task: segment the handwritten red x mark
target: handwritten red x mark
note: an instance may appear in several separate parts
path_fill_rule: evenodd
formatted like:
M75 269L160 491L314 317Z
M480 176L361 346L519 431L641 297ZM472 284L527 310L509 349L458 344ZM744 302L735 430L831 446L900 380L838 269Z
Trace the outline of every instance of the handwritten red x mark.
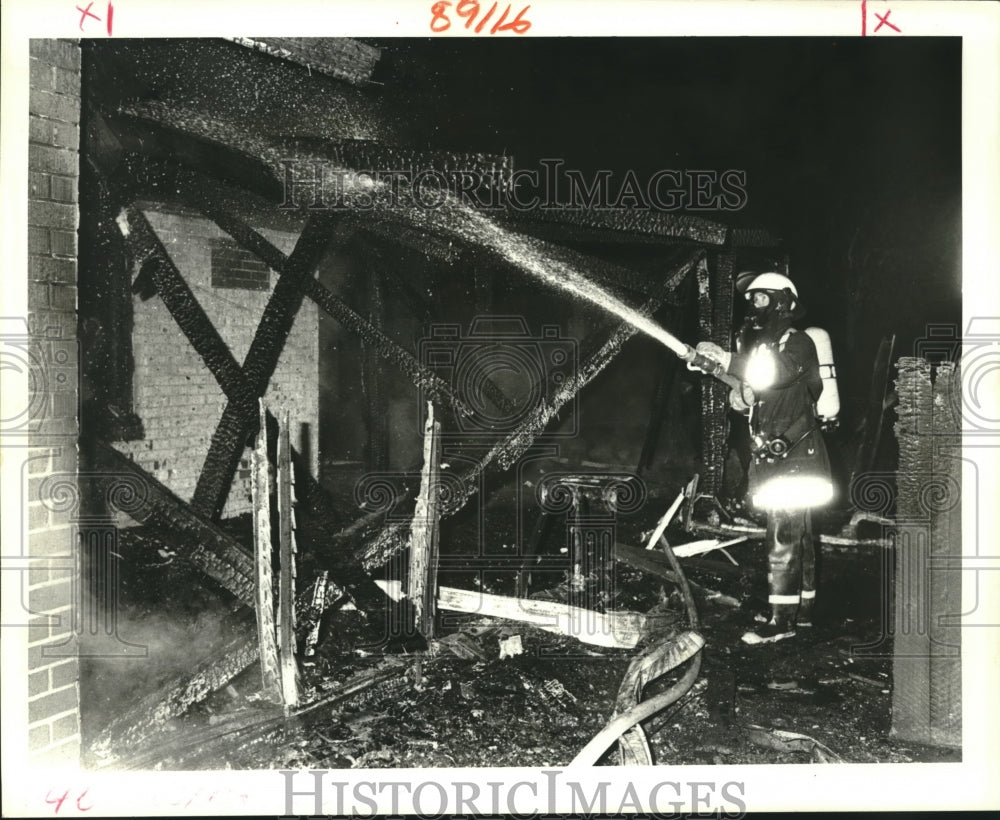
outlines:
M88 16L99 21L102 19L92 12L90 10L94 3L91 1L85 9L78 6L75 7L81 14L79 25L80 30L83 31L84 22ZM114 9L113 5L110 1L107 5L107 20L106 25L108 36L112 36L113 28L113 21Z
M874 28L874 32L877 32L885 24L897 32L902 32L899 28L888 20L888 18L891 13L891 8L883 16L875 12L875 15L879 21L878 25Z
M91 12L90 9L94 2L90 2L85 9L81 9L80 6L76 6L76 9L81 12L79 27L82 32L84 21L88 16L100 21L101 18Z

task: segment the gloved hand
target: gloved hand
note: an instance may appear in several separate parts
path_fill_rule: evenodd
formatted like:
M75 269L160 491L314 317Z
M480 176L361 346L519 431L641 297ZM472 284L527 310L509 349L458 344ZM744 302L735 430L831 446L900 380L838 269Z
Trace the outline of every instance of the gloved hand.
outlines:
M722 364L724 368L728 369L731 360L732 354L726 351L721 347L713 342L699 342L696 348L696 352L701 355L711 359Z
M729 402L731 409L741 414L745 415L750 411L750 406L746 401L740 389L734 387L729 394Z

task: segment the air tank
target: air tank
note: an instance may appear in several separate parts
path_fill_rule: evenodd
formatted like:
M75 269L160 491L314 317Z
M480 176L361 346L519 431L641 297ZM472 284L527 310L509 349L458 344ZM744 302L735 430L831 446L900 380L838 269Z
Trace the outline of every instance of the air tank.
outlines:
M839 391L836 378L836 372L831 341L829 335L824 329L816 327L809 327L804 331L812 340L816 349L823 386L822 392L816 404L816 414L820 421L825 424L835 423L839 414L840 406Z

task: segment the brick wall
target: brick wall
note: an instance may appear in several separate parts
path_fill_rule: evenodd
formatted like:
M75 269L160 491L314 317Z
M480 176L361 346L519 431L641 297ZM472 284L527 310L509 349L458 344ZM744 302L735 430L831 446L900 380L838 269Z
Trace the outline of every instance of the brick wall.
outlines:
M73 516L78 512L77 467L78 408L77 293L78 164L80 93L80 50L78 41L30 40L28 264L28 326L32 365L30 453L22 476L28 499L27 515L28 549L35 567L27 573L26 604L31 613L28 631L28 750L33 766L77 762L80 750L79 667L72 615L75 586Z
M116 445L186 502L191 499L216 426L227 403L223 391L156 295L146 301L134 298L134 410L143 423L145 439ZM200 217L171 213L147 205L143 210L179 271L238 362L243 361L278 276L270 273L270 287L267 291L212 287L211 262L213 248L227 236L213 223ZM294 447L310 454L314 476L318 457L318 318L316 305L304 300L265 396L265 403L275 415L288 408ZM230 517L251 511L248 450L235 477L222 517ZM289 254L297 241L295 234L269 230L260 230L276 247ZM308 425L307 440L303 440L303 423Z

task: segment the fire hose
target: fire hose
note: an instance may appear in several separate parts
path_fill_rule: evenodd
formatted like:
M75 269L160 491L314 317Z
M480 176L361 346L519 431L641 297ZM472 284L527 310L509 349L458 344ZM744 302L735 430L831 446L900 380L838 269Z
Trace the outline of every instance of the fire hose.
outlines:
M690 659L690 664L683 676L666 691L634 706L625 712L612 718L607 724L577 755L569 765L574 766L593 766L613 743L631 728L666 708L681 698L691 689L700 671L704 641L697 632L686 632L678 639L674 648L682 660ZM697 629L699 621L691 589L676 557L668 542L661 536L659 540L676 575L684 598L691 627Z

